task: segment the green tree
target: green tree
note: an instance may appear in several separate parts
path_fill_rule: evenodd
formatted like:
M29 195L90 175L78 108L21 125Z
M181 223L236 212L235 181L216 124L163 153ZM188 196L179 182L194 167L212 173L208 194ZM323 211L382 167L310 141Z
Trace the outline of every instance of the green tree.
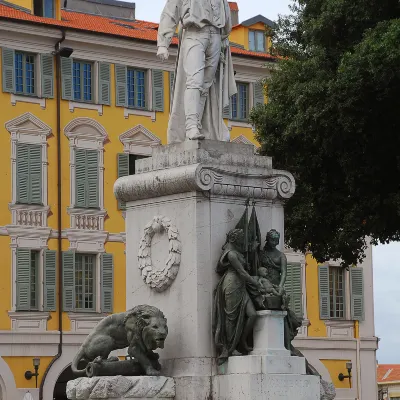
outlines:
M262 153L273 157L275 167L289 170L296 178L296 193L286 206L286 238L289 245L298 250L311 251L318 260L342 259L345 266L363 260L367 237L372 238L373 243L400 240L400 9L398 0L294 0L292 15L280 18L277 30L273 34L273 50L281 56L279 67L266 82L269 103L253 110L251 118L256 127L258 139L262 145Z

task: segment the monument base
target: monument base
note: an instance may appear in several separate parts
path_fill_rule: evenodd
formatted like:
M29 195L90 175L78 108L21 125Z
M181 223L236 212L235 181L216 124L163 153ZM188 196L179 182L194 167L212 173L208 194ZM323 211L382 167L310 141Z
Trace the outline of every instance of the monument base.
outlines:
M112 376L108 377L79 378L67 383L67 398L71 400L105 399L122 400L128 398L140 399L144 400L156 398L159 400L169 400L175 398L175 384L174 379L161 376L157 377L149 376L125 377L126 376Z
M291 363L300 365L299 361L303 361L303 365L306 360L290 360L283 363L280 359L276 364L283 368L285 363L288 367L286 372L281 372L277 374L263 372L265 364L262 356L247 356L245 357L232 357L232 359L237 358L243 359L236 363L236 360L229 360L228 364L232 362L244 370L247 367L252 366L251 370L246 373L220 375L213 377L213 399L224 400L311 400L320 400L320 394L319 377L291 373ZM298 357L287 357L291 359L295 359Z
M256 400L320 400L320 377L306 375L305 358L290 356L290 352L284 348L284 319L287 312L266 310L257 312L258 317L254 329L254 351L248 356L229 357L228 362L218 368L218 375L213 377L213 398L221 400L245 400L249 399Z

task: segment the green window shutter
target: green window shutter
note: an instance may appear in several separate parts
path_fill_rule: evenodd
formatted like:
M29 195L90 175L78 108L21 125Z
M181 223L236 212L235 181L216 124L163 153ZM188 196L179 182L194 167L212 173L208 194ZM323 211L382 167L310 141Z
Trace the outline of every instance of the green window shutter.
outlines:
M297 264L288 264L287 269L287 276L285 284L285 289L286 293L290 295L290 303L289 307L299 318L303 317L302 291L302 275L301 264L295 263Z
M71 251L67 251L62 253L63 271L63 311L73 311L75 307L74 298L75 300L75 252Z
M363 268L359 267L351 267L350 270L351 295L351 319L360 321L364 320L364 289Z
M15 93L15 53L13 49L2 48L2 80L3 92Z
M52 250L45 250L44 255L44 311L56 311L56 256L57 252Z
M86 196L87 200L87 206L90 208L95 208L99 207L99 194L98 187L99 189L98 158L99 155L97 150L86 150L86 157L87 179L87 184L86 186L87 192Z
M263 82L257 82L255 83L254 84L254 106L256 106L259 104L264 104L264 87L262 83Z
M164 74L162 70L152 70L152 74L153 96L153 110L156 111L163 112L164 110Z
M127 67L125 66L116 64L115 67L116 92L116 106L126 107L127 103Z
M35 204L42 204L42 149L40 145L29 145L29 202Z
M330 319L330 305L329 282L329 266L321 265L318 266L319 288L319 294L320 316L321 319Z
M117 156L117 164L118 178L129 175L129 154L123 153L119 153ZM121 210L125 210L126 208L126 203L122 201L118 200L118 209Z
M16 167L17 172L16 181L16 188L17 193L16 195L17 203L28 204L29 202L29 194L30 190L29 188L30 184L29 173L29 144L21 143L17 143Z
M17 302L16 307L17 311L30 310L30 300L31 266L31 250L27 249L17 248L16 255L16 298Z
M61 67L62 89L62 99L67 100L73 100L73 59L71 58L61 57Z
M105 253L101 255L101 312L112 313L113 311L113 282L114 278L113 274L114 270L113 259L113 255Z
M53 55L49 54L41 54L41 77L42 93L42 97L47 98L54 98L54 59Z
M110 64L106 63L99 63L99 104L108 105L110 105Z
M87 204L86 197L86 150L77 148L75 152L75 206L80 207L86 207Z

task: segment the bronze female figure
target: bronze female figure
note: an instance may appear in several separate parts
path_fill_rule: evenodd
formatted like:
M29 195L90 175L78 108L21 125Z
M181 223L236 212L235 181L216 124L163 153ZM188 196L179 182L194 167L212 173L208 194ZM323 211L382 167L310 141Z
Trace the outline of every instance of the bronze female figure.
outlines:
M244 233L242 229L233 229L228 233L226 243L223 248L223 252L220 258L217 268L217 273L222 276L218 284L215 292L214 307L214 324L213 329L218 358L218 364L221 365L237 350L242 354L246 354L252 350L248 343L256 318L256 310L252 299L260 296L265 290L258 281L247 272L248 266L243 255Z

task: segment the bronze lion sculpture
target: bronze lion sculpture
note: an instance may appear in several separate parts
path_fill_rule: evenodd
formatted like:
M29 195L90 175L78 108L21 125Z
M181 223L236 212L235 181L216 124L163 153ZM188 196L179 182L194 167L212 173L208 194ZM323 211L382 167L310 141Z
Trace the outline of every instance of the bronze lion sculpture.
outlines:
M128 356L133 357L140 366L145 375L155 376L160 375L161 366L158 360L159 354L152 352L158 348L164 348L164 343L168 333L167 321L164 315L158 308L147 305L139 305L125 312L111 315L101 320L85 340L73 360L71 367L72 371L75 376L86 376L86 369L78 369L78 364L82 362L87 364L93 362L97 363L119 361L118 357L109 357L110 353L115 350L128 348Z

